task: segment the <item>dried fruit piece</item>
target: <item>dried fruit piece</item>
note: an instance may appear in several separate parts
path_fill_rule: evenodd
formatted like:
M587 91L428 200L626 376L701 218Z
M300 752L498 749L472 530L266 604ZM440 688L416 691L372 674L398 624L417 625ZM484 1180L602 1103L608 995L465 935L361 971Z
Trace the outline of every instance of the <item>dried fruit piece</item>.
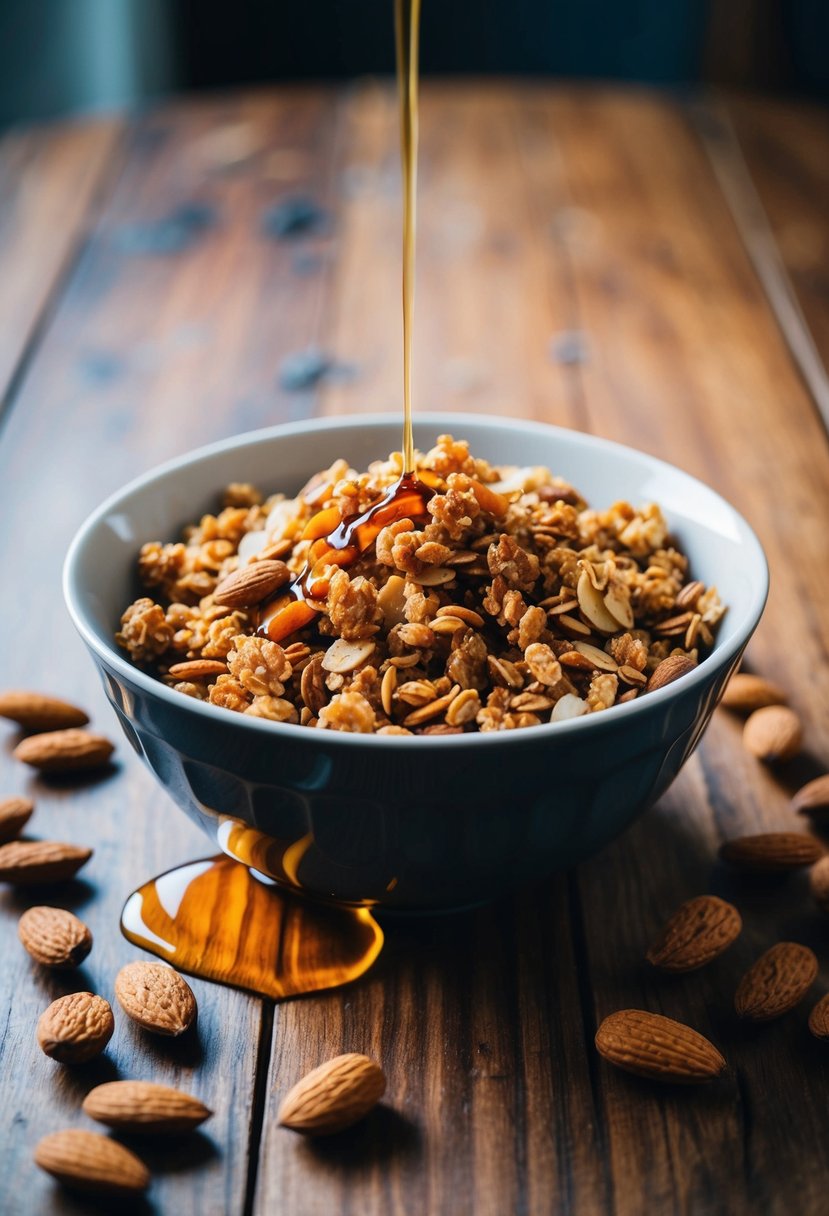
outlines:
M198 1099L191 1095L168 1086L152 1082L127 1080L104 1083L91 1090L83 1101L83 1110L89 1117L120 1132L146 1135L184 1133L196 1128L212 1115L212 1111Z
M83 1063L99 1055L104 1050L114 1031L114 1021L110 1004L101 997L89 992L75 992L57 999L44 1012L39 1019L36 1032L38 1044L46 1055L58 1062L72 1064Z
M696 662L685 654L673 654L662 660L650 676L647 685L647 691L652 692L669 684L692 671L696 666Z
M818 973L818 960L809 948L798 943L784 942L771 947L759 958L740 981L735 996L735 1008L739 1017L758 1022L765 1022L781 1016L795 1006L805 995Z
M14 796L0 801L0 844L6 843L17 836L28 821L34 811L34 805L32 801L26 798Z
M802 744L802 726L798 715L788 706L774 705L756 710L747 720L743 729L743 743L747 750L759 759L767 762L784 761L791 759L799 752Z
M817 1038L823 1040L829 1040L829 992L819 1000L810 1013L808 1023L811 1033Z
M704 895L684 902L667 923L660 936L647 953L647 960L658 969L669 972L687 972L701 967L722 953L739 936L742 926L740 914L734 906L713 895Z
M727 1067L725 1059L709 1040L693 1029L672 1019L642 1010L628 1009L611 1014L602 1021L595 1036L595 1045L600 1055L623 1070L659 1081L692 1084L713 1080Z
M807 815L817 822L823 822L829 819L829 774L825 774L809 782L798 790L792 800L792 808L796 813Z
M50 968L63 969L77 967L88 955L92 947L92 935L87 926L75 915L64 909L45 906L36 906L30 908L22 914L18 923L18 935L23 945L32 958L39 963Z
M34 735L23 740L14 750L15 758L42 771L56 773L95 768L107 763L115 747L105 736L80 729L65 729Z
M245 609L258 604L269 598L273 593L290 580L291 572L289 568L283 561L263 559L240 568L223 580L217 587L214 593L214 601L218 604L233 608Z
M738 869L759 873L779 873L812 865L822 857L824 851L820 843L813 837L797 832L773 832L737 837L725 842L719 850L721 859Z
M135 1195L145 1190L150 1180L149 1171L136 1155L116 1141L99 1133L80 1129L66 1129L48 1135L41 1139L36 1148L34 1158L36 1164L68 1188L86 1194L121 1196Z
M331 1059L310 1072L291 1089L281 1103L278 1114L278 1124L299 1132L314 1135L327 1135L347 1128L365 1116L376 1104L385 1092L386 1080L382 1069L365 1055L349 1053Z
M786 693L777 685L759 676L747 673L738 672L729 680L721 700L721 706L742 713L751 713L761 708L776 705L785 705L788 700Z
M25 730L34 731L48 731L73 727L81 727L88 723L89 717L83 710L61 699L36 692L21 690L11 690L0 693L0 717L4 717L15 722Z
M829 857L822 857L813 867L809 876L811 890L815 901L822 911L829 913Z
M0 847L0 881L20 886L63 882L73 877L92 855L92 849L62 842L48 841L22 841L14 840Z
M115 978L115 996L126 1014L148 1031L167 1036L176 1036L185 1032L194 1023L197 1013L196 998L184 978L166 964L138 961L123 966Z

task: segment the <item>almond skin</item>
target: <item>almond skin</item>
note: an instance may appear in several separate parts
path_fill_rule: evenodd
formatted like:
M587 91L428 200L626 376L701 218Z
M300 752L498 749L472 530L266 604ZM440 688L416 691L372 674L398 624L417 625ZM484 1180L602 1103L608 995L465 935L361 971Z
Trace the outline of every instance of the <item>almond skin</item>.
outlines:
M14 840L0 847L0 881L19 886L64 882L73 877L92 855L92 849L62 842L48 841L20 841Z
M115 978L115 995L124 1012L133 1020L150 1032L166 1036L177 1036L185 1032L195 1021L197 1014L197 1004L193 992L182 976L165 964L139 961L125 965Z
M780 873L815 864L823 855L824 851L820 843L812 837L798 832L774 832L738 837L725 842L718 851L721 859L737 869L757 873Z
M818 973L818 960L810 949L798 943L782 942L772 947L763 954L742 978L735 994L735 1008L739 1017L756 1022L766 1022L781 1016L795 1006L805 995Z
M823 857L815 864L810 872L809 878L811 891L815 902L822 911L829 913L829 857Z
M769 763L790 760L801 751L803 734L800 720L797 714L789 707L780 705L771 705L757 710L750 715L743 729L743 743L747 750L757 758Z
M91 1090L83 1101L83 1110L89 1117L118 1131L135 1135L180 1134L193 1130L211 1116L212 1111L196 1098L166 1085L143 1081L116 1081L102 1084Z
M655 967L663 971L677 973L693 971L703 966L726 950L740 934L742 927L741 915L734 906L712 895L704 895L683 903L667 923L660 936L647 953L647 960Z
M220 582L214 593L214 601L218 604L229 607L245 609L259 604L291 579L291 571L283 561L264 559L242 567Z
M696 1084L714 1079L724 1071L727 1062L709 1040L691 1028L664 1016L640 1010L628 1009L609 1015L600 1025L595 1037L595 1045L601 1056L623 1070L655 1080L685 1084Z
M310 1072L291 1089L281 1103L278 1113L278 1124L299 1132L311 1135L327 1135L341 1131L363 1118L377 1103L385 1092L386 1080L382 1069L365 1055L349 1053L331 1059Z
M789 701L786 693L778 686L762 677L747 673L738 672L731 679L726 688L721 701L722 706L735 712L749 714L759 709L774 705L785 705Z
M24 947L33 959L44 966L56 969L66 969L78 966L90 953L92 946L92 935L87 926L72 913L64 909L45 906L36 906L24 911L18 923L18 935Z
M11 690L0 693L0 717L4 717L15 722L24 729L30 731L48 731L74 727L81 727L89 723L89 716L81 709L60 699L36 692L20 690Z
M108 761L114 750L114 746L105 736L80 729L65 729L34 735L23 740L14 750L15 758L43 772L58 773L90 769L102 766Z
M228 668L225 662L207 659L198 659L181 662L173 665L168 669L168 675L180 680L208 679L228 672Z
M89 992L77 992L58 998L44 1012L39 1019L36 1032L38 1044L46 1055L61 1063L74 1064L83 1063L101 1054L112 1036L114 1029L114 1021L110 1004L101 997Z
M810 1032L820 1040L829 1041L829 994L825 994L813 1008L810 1014L808 1023Z
M660 662L650 677L647 684L647 691L652 692L669 684L692 671L697 665L693 660L684 655L677 654L669 656Z
M36 1164L68 1188L84 1194L123 1196L135 1195L145 1190L150 1180L149 1171L136 1155L116 1141L99 1133L80 1129L68 1129L48 1135L41 1139L36 1148L34 1158Z
M798 790L792 800L792 808L796 813L806 815L818 822L829 822L829 773L809 782Z
M0 845L16 838L33 813L34 807L33 802L25 798L15 796L0 800Z

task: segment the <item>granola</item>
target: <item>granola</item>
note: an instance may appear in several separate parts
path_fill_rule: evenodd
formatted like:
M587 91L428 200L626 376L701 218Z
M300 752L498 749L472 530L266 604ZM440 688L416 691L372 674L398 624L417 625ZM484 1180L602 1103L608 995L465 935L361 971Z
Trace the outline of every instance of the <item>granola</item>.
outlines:
M250 716L328 730L401 736L514 730L603 711L646 694L656 666L676 654L695 664L712 644L724 608L714 588L688 578L688 560L674 542L658 505L617 502L605 511L590 509L577 490L545 468L496 468L471 454L467 443L444 434L430 452L418 456L418 473L434 488L421 517L394 519L352 562L327 568L300 626L277 641L257 635L263 605L243 602L248 577L227 578L255 562L285 563L293 579L302 574L322 519L336 525L371 508L402 476L399 452L359 473L340 460L313 478L296 497L266 496L249 483L234 483L224 490L218 515L205 515L176 542L148 541L138 555L138 578L146 593L125 609L116 639L132 659L180 693ZM231 606L220 602L226 586L237 588Z

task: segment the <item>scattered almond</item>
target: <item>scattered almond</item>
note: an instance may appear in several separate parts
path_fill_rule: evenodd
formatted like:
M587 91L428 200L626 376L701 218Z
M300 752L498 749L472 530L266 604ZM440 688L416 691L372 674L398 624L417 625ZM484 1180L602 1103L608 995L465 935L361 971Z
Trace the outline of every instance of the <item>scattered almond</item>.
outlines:
M116 1141L99 1133L80 1129L67 1129L50 1134L41 1139L36 1148L34 1158L36 1164L68 1188L86 1194L121 1196L135 1195L145 1190L150 1180L149 1171L136 1155Z
M741 713L751 713L761 708L777 705L785 705L788 701L787 695L779 686L759 676L747 673L737 672L730 680L722 696L721 705L726 708Z
M647 953L647 960L658 969L669 972L688 972L701 967L725 951L740 934L742 927L741 915L734 906L713 895L704 895L684 902L669 920L660 936Z
M812 1009L808 1021L809 1029L816 1038L823 1040L829 1040L829 993L822 997Z
M244 609L258 605L291 579L291 571L284 561L277 560L260 560L242 567L221 581L214 592L214 601L218 604L229 607Z
M176 1036L185 1032L195 1021L197 1013L196 999L190 987L181 975L166 964L138 961L123 966L115 978L115 996L126 1014L148 1031L167 1036Z
M33 731L48 731L66 728L85 726L89 721L89 716L81 709L60 699L36 692L20 690L11 690L0 693L0 716L12 720L26 730Z
M115 747L105 736L80 729L65 729L34 735L23 740L14 750L14 756L19 760L42 771L57 773L100 767L108 761Z
M325 1135L341 1131L363 1118L376 1104L385 1092L386 1080L382 1069L365 1055L350 1053L333 1058L310 1072L291 1089L281 1103L278 1114L278 1124L296 1131L312 1135Z
M63 882L73 877L92 855L92 849L67 843L51 841L13 841L0 846L0 882L5 882L18 886Z
M719 851L720 857L735 868L756 873L777 873L812 865L824 855L823 847L814 837L796 832L772 832L733 838L722 845Z
M829 857L823 857L812 868L809 877L812 894L819 908L829 914Z
M26 798L15 796L0 800L0 844L6 843L17 836L28 821L34 810L34 803Z
M818 960L810 949L798 943L784 942L771 947L759 958L740 981L735 996L735 1008L739 1017L758 1022L765 1022L781 1016L795 1006L805 995L818 973Z
M819 822L829 821L829 774L825 774L811 781L799 789L792 799L792 808L796 813L806 815Z
M727 1062L709 1040L693 1029L672 1019L642 1010L628 1009L611 1014L602 1021L595 1036L595 1045L601 1056L623 1070L659 1081L693 1084L712 1080L722 1073Z
M661 661L648 680L647 691L652 692L669 684L692 671L696 666L694 660L683 654L673 654Z
M743 743L747 750L759 759L768 762L784 761L792 759L800 751L802 743L802 727L799 717L791 708L781 705L772 705L754 711L747 720L743 729Z
M18 922L18 935L23 945L32 958L39 963L50 968L63 969L77 967L88 955L92 947L92 935L87 926L75 915L64 909L45 906L34 906L23 913Z
M211 1116L212 1111L199 1100L191 1095L162 1084L129 1080L104 1083L91 1090L82 1103L84 1112L93 1119L123 1133L155 1135L184 1133L194 1129Z
M83 991L66 995L55 1000L44 1012L39 1019L36 1032L38 1044L46 1055L59 1062L70 1064L84 1063L99 1055L104 1050L114 1031L114 1021L110 1004L101 997L89 992Z

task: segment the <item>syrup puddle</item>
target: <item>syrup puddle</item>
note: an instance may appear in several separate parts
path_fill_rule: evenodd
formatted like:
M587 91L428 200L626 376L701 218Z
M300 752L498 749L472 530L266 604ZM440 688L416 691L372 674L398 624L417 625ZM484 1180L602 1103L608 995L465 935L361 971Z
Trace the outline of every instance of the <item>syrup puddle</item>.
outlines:
M237 987L276 1000L340 986L361 977L372 965L383 947L383 932L368 909L331 908L291 896L231 858L221 855L175 868L144 884L128 898L121 915L121 931L131 943L160 957L188 975Z

